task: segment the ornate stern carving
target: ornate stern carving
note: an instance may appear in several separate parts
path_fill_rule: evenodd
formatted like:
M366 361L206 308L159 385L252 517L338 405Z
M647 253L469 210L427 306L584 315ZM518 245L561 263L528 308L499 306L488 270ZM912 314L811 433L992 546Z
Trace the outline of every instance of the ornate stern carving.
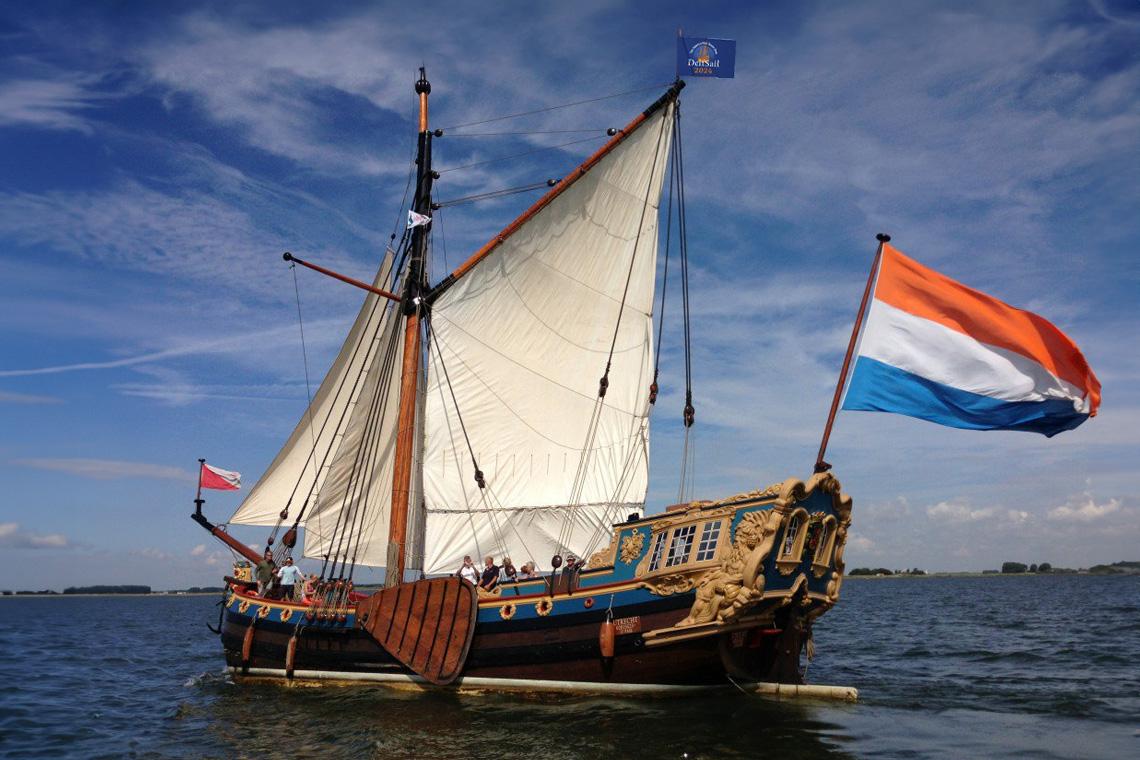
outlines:
M642 531L636 531L622 539L619 556L622 563L631 564L640 556L644 547L645 535Z
M616 535L607 547L591 555L586 564L586 569L594 569L608 567L612 567L615 563L614 559L616 552Z
M764 577L760 568L774 545L777 532L783 518L783 513L773 509L753 512L744 515L737 527L732 550L720 567L709 571L697 587L696 599L688 616L677 625L688 626L712 622L724 623L735 619L743 609L761 597L764 589Z
M632 564L640 557L645 543L645 533L641 530L636 530L622 539L619 547L616 533L607 547L591 555L586 565L587 569L591 569L616 566L618 560L626 564Z
M654 594L662 596L667 596L688 591L693 588L694 580L691 576L680 573L675 573L644 581L644 585Z

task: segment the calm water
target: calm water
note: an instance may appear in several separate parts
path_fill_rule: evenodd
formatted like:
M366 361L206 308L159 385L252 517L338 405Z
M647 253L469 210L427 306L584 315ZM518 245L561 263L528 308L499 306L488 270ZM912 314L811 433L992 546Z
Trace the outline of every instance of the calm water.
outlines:
M1096 577L870 580L847 582L840 605L816 626L817 656L808 673L811 682L858 686L860 704L774 702L738 693L710 698L620 700L547 697L412 695L367 687L332 689L234 686L222 675L219 642L204 626L217 620L214 597L0 599L0 757L329 757L526 758L530 760L607 757L968 757L991 756L1113 758L1140 757L1140 576L1113 578Z

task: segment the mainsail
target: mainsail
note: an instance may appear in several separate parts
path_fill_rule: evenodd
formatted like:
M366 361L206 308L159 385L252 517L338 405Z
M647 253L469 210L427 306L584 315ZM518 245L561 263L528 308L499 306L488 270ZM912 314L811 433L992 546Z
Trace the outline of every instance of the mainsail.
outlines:
M568 186L447 287L432 305L422 465L426 514L425 571L452 571L465 553L508 555L518 564L531 559L545 564L553 553L587 553L631 507L643 504L647 488L649 387L652 381L652 317L659 203L673 127L673 100L667 100ZM598 387L610 358L608 391L598 407ZM476 484L471 452L486 476L486 490Z
M390 366L400 358L394 355L394 335L401 322L398 308L382 297L369 293L336 359L287 442L231 518L230 523L249 525L275 525L283 508L288 508L291 521L304 509L300 524L306 528L304 556L320 558L338 549L333 542L352 548L359 564L383 565L387 540L398 385ZM388 252L375 278L374 287L384 287L390 280L394 256Z

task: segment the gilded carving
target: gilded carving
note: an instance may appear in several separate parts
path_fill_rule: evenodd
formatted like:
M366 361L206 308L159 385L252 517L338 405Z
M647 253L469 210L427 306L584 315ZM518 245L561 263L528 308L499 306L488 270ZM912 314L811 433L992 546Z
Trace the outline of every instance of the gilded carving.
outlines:
M620 556L621 561L626 564L632 564L641 554L644 547L645 534L640 531L635 531L626 537L621 541Z
M720 567L707 572L698 586L696 598L689 614L678 626L685 626L711 622L727 622L737 617L743 609L760 598L764 589L764 577L761 570L764 561L772 549L783 514L775 510L761 510L745 514L737 526L732 550L722 562Z
M610 567L614 565L614 557L616 553L616 533L611 539L610 544L605 548L591 555L586 565L586 569L592 569Z
M665 596L686 592L693 588L694 582L691 576L681 573L675 573L647 580L643 583L655 594Z
M740 493L730 497L713 502L704 502L707 504L719 505L724 504L733 504L746 501L759 500L768 498L772 498L779 495L785 483L781 483L773 484L763 489Z

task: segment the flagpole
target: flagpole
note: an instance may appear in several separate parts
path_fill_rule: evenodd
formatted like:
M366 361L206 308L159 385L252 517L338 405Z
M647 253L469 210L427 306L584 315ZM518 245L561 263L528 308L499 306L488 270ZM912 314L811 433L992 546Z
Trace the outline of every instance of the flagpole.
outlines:
M202 515L202 506L205 501L201 498L202 482L202 470L206 460L203 457L198 460L200 464L199 469L197 492L194 502L196 506L196 515Z
M681 72L681 58L678 56L675 62L675 79L679 81ZM682 27L678 27L677 30L678 46L681 47L681 41L683 38L683 32Z
M830 464L824 461L824 457L848 373L853 353L863 321L881 259L884 244L891 240L890 234L880 233L876 235L878 245L853 328L829 413L814 468L815 473L825 472L831 468Z

